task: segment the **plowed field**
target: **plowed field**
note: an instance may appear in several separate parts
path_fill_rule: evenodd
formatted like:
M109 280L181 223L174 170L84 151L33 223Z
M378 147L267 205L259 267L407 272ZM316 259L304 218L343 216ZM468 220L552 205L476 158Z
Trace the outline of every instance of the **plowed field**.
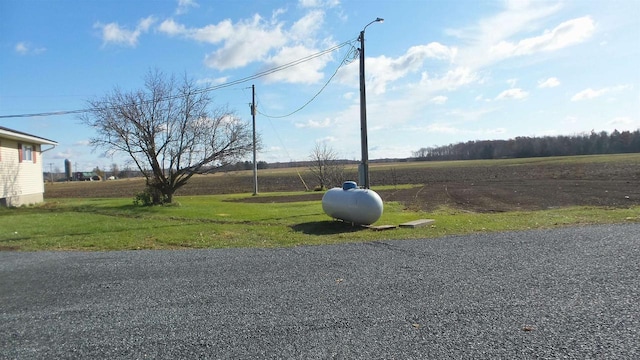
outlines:
M443 205L468 211L483 212L499 212L515 210L535 210L578 205L587 205L613 207L640 206L640 154L624 155L484 161L473 161L426 163L396 163L371 166L370 175L372 187L388 185L387 189L377 191L385 201L399 201L408 208L429 211ZM268 192L305 190L305 184L312 189L315 185L307 169L266 170L259 173L259 196L248 198L242 201L265 202L320 200L323 193L311 192L303 195L282 197L270 196ZM114 181L94 182L79 182L46 184L45 199L76 197L133 197L144 188L144 181L140 179L123 179ZM251 193L253 189L253 178L251 172L232 172L221 174L194 176L188 184L176 193L180 196L237 193ZM355 170L351 170L349 177L353 179L357 178ZM416 186L407 189L398 185L411 184Z

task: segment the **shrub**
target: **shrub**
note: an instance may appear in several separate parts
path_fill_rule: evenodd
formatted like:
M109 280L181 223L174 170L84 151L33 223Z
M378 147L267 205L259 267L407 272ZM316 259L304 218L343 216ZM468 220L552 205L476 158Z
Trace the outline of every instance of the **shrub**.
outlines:
M161 202L158 190L152 187L146 186L144 191L140 192L141 193L136 194L133 201L134 205L150 206L162 204L162 200Z

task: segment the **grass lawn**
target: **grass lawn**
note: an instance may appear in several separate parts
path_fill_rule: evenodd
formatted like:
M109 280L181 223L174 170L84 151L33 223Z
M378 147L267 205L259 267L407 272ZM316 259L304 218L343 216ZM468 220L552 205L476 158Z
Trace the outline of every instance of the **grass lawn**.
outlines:
M467 233L544 228L581 224L640 222L640 207L620 208L576 207L539 211L494 213L490 214L466 212L445 208L429 213L408 211L399 203L387 202L381 219L373 225L397 224L423 218L436 219L435 224L423 228L376 231L332 220L323 212L320 201L281 203L248 203L232 201L252 196L246 194L178 197L174 200L180 205L156 207L133 206L131 198L99 199L55 199L38 206L15 208L0 208L0 250L108 250L253 247L279 247L393 239L420 239ZM293 195L305 194L300 192L286 193Z

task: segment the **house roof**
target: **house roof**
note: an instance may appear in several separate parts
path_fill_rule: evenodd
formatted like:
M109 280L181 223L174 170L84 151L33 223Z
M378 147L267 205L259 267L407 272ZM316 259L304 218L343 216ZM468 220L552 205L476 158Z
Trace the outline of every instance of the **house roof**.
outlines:
M58 143L52 140L51 140L30 134L14 130L4 127L0 126L0 137L14 140L23 141L27 141L32 143L52 145L56 146Z

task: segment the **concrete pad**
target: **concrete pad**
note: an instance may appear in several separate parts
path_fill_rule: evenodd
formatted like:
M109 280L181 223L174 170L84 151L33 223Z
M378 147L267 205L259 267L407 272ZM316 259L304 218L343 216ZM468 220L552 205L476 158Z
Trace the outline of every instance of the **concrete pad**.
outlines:
M395 225L380 225L376 226L369 226L370 229L376 231L380 231L389 230L397 228Z
M403 223L399 225L402 228L412 228L423 227L431 224L435 222L435 220L431 219L418 219L420 220L416 220L409 222Z

